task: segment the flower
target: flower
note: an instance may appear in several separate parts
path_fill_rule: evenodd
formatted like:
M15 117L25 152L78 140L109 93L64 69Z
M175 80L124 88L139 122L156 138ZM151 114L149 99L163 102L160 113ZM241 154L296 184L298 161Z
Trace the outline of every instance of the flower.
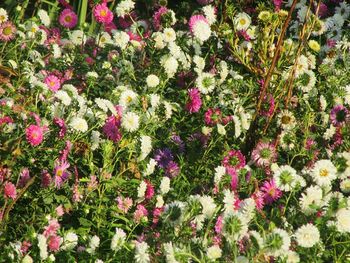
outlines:
M136 242L135 251L135 262L138 263L148 263L150 262L150 258L148 252L149 245L145 242Z
M187 103L185 107L188 112L190 113L194 113L199 111L201 107L202 103L199 90L197 88L193 88L188 90L188 96L189 98Z
M159 82L159 78L156 76L157 75L151 74L147 76L146 81L148 87L156 87L158 86L160 81Z
M265 242L265 246L268 248L268 252L272 255L278 257L276 256L284 255L289 249L291 242L290 236L288 234L285 230L279 228L275 228L266 238Z
M33 124L26 128L26 138L29 143L33 146L37 146L37 145L41 144L44 138L43 134L44 132L44 128L37 125L33 125Z
M316 183L320 186L330 186L332 181L337 178L337 169L334 165L330 160L323 159L316 162L311 172L311 176Z
M271 204L282 196L282 194L281 190L277 187L275 182L274 179L272 179L268 181L265 181L263 185L260 189L263 193L264 195L264 199L266 203Z
M2 8L0 8L0 24L6 22L8 19L8 15L6 10Z
M214 261L218 259L222 256L222 252L221 248L217 245L214 245L210 247L207 250L207 256L209 260L214 260Z
M65 8L61 13L59 17L59 22L62 26L67 28L70 29L74 28L77 24L78 20L77 14L76 16L75 12L68 8Z
M333 125L333 126L338 127L342 126L350 120L350 116L349 112L346 107L345 107L342 105L336 105L331 111L330 116L330 120Z
M221 110L218 108L212 109L214 108L209 108L205 113L205 117L204 115L206 125L213 126L221 122L222 121Z
M217 15L216 17L216 12L217 12L216 8L210 5L206 5L208 6L204 6L202 9L207 20L209 24L210 25L214 24L216 21Z
M336 214L336 227L339 232L344 233L350 233L350 210L345 208L342 208L338 210Z
M190 18L189 23L190 31L192 34L193 35L202 42L208 40L211 35L211 31L210 26L206 18L202 15L194 15Z
M61 88L61 82L59 78L52 74L48 75L44 80L44 82L51 91L56 92Z
M139 127L139 121L140 117L135 113L133 112L129 112L125 114L124 113L122 120L122 124L121 124L123 128L130 132L132 132L136 131Z
M214 214L216 210L216 205L212 197L206 195L204 196L199 197L199 202L201 203L202 207L202 214L207 218L211 218Z
M116 8L116 12L117 16L122 17L123 17L127 14L131 12L135 5L135 3L133 1L129 0L123 0L118 4Z
M243 154L238 150L230 150L227 155L223 158L222 164L224 167L233 169L237 170L243 168L246 164L245 158Z
M112 237L111 244L111 250L116 251L118 251L122 247L124 243L126 238L126 234L122 229L118 228L116 228L116 232L114 236Z
M239 31L242 30L247 30L251 23L251 19L249 15L243 12L244 13L238 13L235 18L233 22L235 26L235 29Z
M78 236L73 232L67 232L64 237L63 239L63 243L61 247L61 250L71 250L77 246L78 242Z
M159 167L164 168L166 168L173 159L174 158L170 149L166 148L162 149L160 149L156 150L154 155L154 159L157 163Z
M108 9L107 5L105 2L101 4L97 4L93 9L93 13L96 20L96 21L100 23L107 24L111 23L113 19L113 15L112 11Z
M271 143L264 142L260 141L252 152L252 159L255 164L260 167L266 167L270 165L272 163L276 161L277 155L274 145Z
M48 238L48 246L50 251L54 251L54 252L58 251L60 246L61 240L61 238L60 237L56 235L53 235Z
M15 25L10 21L7 21L0 24L0 40L7 42L11 40L15 37L16 29Z
M14 200L17 196L17 193L16 188L14 184L10 182L6 182L4 185L4 198L10 198Z
M117 196L118 207L123 213L127 213L130 208L131 208L133 204L133 200L132 199L127 197L125 198L124 198L120 196L118 198Z
M312 247L320 241L320 234L318 228L312 224L308 223L308 224L302 226L298 228L294 235L299 246L307 248L311 248Z
M153 25L156 30L160 30L162 27L163 26L170 26L174 25L176 21L175 14L172 10L170 10L163 6L162 6L154 13L153 18Z
M165 173L166 176L172 177L172 178L177 176L180 172L180 168L178 164L176 162L172 161L170 161L166 168Z
M39 17L41 22L43 25L48 27L49 26L51 21L50 22L50 18L48 14L45 10L41 9L38 12L38 17Z
M294 115L293 114L293 113L287 110L283 110L278 116L278 122L277 120L278 125L282 127L282 129L286 130L290 130L294 128L296 124Z
M318 52L320 51L320 45L317 41L313 40L309 40L308 43L308 45L313 51Z
M76 116L72 118L69 124L70 127L75 130L79 132L83 132L83 133L87 131L88 129L88 125L85 119Z
M100 243L100 238L96 235L94 235L90 240L89 244L89 248L87 250L88 253L93 254L98 247L99 247Z
M303 187L305 185L305 181L301 176L297 175L297 173L295 169L288 165L284 165L280 167L278 167L275 171L274 169L273 177L276 184L278 188L279 188L283 191L290 191L299 184Z
M215 81L214 75L211 73L203 72L199 74L196 80L196 85L200 91L201 93L206 94L210 93L214 90L216 82Z
M119 127L120 129L121 123L121 117L112 115L113 116L108 117L103 127L103 131L109 140L116 142L120 141L122 136Z
M137 100L138 94L131 90L127 89L121 93L119 101L119 105L124 106L122 107L126 108L130 105L136 102Z
M169 177L164 176L161 181L159 188L162 195L163 195L169 192L170 188L170 181Z
M56 164L54 170L54 175L55 187L60 188L62 185L70 175L70 174L67 170L70 166L70 164L68 162L64 161L62 162L56 162Z

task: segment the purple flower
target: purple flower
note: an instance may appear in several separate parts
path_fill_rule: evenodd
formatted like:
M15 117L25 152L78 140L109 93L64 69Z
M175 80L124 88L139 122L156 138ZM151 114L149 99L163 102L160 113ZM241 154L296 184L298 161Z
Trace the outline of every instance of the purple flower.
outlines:
M173 135L172 133L171 139L179 148L179 152L182 153L185 151L185 145L183 141L180 136L174 133Z
M18 186L21 188L25 186L26 184L30 179L29 169L27 168L23 168L23 169L20 174L20 179L18 183Z
M156 150L155 155L154 153L154 158L157 162L158 166L162 168L167 168L170 162L173 161L174 158L172 154L170 149L166 148L162 149L160 149Z
M333 126L338 127L342 126L347 122L349 121L349 112L346 107L345 107L342 105L336 105L331 111L330 116L331 124L332 122Z
M170 161L166 168L165 175L171 177L171 178L175 177L180 173L180 169L177 163L173 161Z

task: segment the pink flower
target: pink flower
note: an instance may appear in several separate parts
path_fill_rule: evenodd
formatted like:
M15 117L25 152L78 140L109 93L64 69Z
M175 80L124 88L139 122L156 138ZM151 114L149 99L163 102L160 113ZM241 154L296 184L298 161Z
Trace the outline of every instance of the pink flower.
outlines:
M281 191L276 185L274 180L272 179L269 181L265 181L262 187L261 188L262 193L263 191L264 197L264 201L269 204L280 198L282 196L282 192Z
M7 42L13 39L15 36L16 31L16 27L14 25L11 21L7 21L0 24L0 40Z
M227 168L229 167L236 170L240 169L244 167L246 163L244 155L238 150L230 150L227 155L223 158L222 164Z
M121 139L122 135L120 131L121 122L122 108L123 107L117 106L116 108L118 115L114 116L115 115L110 116L106 121L105 125L103 127L103 132L106 134L107 138L115 142L119 142Z
M15 199L17 197L17 193L16 188L14 184L10 182L6 182L4 186L4 198L8 198Z
M45 169L43 172L42 170L41 185L42 187L46 188L51 184L52 180L51 176Z
M59 217L64 215L64 209L62 205L59 205L55 210L58 217L59 215Z
M188 112L193 113L197 112L200 110L202 103L199 90L196 88L192 88L194 89L189 89L188 92L189 99L185 107Z
M142 218L147 217L148 213L147 209L142 205L140 203L137 207L136 211L134 213L134 220L138 223L140 222Z
M103 4L97 4L93 9L93 13L95 18L97 22L105 24L108 24L112 22L113 18L113 14L108 8L106 3L101 3Z
M71 9L67 8L66 7L61 13L59 17L59 23L63 26L70 29L76 26L77 24L78 18L76 14Z
M54 175L55 187L60 188L62 185L70 175L70 174L67 170L70 166L70 164L68 162L64 161L60 162L57 162L55 167L54 170Z
M214 126L218 123L221 123L222 117L222 115L220 109L218 108L212 109L214 108L209 108L205 113L205 117L204 115L206 125L213 126Z
M23 169L20 174L20 179L18 183L19 188L20 187L24 187L29 180L30 180L29 169L27 168L23 168Z
M61 240L62 239L58 236L54 235L50 237L48 241L48 246L50 251L58 251L60 246Z
M208 23L208 22L206 18L202 15L195 15L191 16L191 17L189 21L189 25L190 31L193 35L195 32L194 32L195 30L195 26L197 23L202 21L206 23L207 25Z
M167 8L162 6L163 7L161 7L154 13L153 18L153 25L156 30L160 30L162 27L162 23L161 25L162 20L162 16L168 12L168 9Z
M57 230L60 228L60 224L58 223L57 219L52 219L49 221L49 225L45 227L43 234L46 237L52 236L56 235Z
M251 198L255 201L256 207L260 212L263 208L265 204L264 199L264 194L263 192L259 190L259 191L254 192L251 196Z
M271 143L264 142L260 141L252 152L252 159L255 164L260 167L267 167L272 163L276 161L277 155L274 145Z
M128 198L124 198L119 196L118 198L117 196L118 207L123 213L127 213L129 209L130 209L133 204L133 203L132 199L127 197Z
M60 89L61 85L60 80L59 78L52 74L48 75L44 80L44 82L48 87L51 91L56 92Z
M60 129L58 136L61 140L65 135L67 130L65 123L65 121L63 119L56 117L53 119L53 123L59 127Z
M154 195L154 186L150 183L152 182L146 181L145 181L147 185L145 196L145 199L150 200Z
M223 233L222 232L223 226L223 216L220 215L217 219L216 223L214 228L216 233L219 234Z
M43 137L44 129L44 128L37 125L33 125L32 123L26 130L26 138L29 143L33 146L36 146L42 143L44 136Z

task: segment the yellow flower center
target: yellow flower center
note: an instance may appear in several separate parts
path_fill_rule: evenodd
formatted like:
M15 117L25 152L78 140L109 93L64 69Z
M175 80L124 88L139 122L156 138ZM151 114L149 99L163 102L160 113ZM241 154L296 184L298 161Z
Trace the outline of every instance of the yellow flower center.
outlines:
M101 9L100 16L105 17L107 14L108 13L104 10L102 10Z
M7 28L6 26L3 30L3 34L7 36L12 34L12 29L9 25Z
M55 82L54 81L50 81L49 84L49 85L53 87L55 84Z
M285 115L281 117L283 118L281 120L282 124L289 124L291 120L291 117L286 115Z
M321 169L319 173L321 175L319 176L325 177L329 175L329 174L328 170L324 169Z
M242 25L242 26L246 24L246 20L243 18L239 20L240 25Z
M58 169L56 173L57 176L61 177L63 173L64 172L60 169Z
M70 16L66 16L64 19L65 21L69 23L70 22L72 21L72 17Z

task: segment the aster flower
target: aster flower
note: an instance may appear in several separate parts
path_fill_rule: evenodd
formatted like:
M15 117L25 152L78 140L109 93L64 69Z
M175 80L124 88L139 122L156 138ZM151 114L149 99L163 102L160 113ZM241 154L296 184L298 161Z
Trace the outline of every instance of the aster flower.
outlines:
M212 109L214 108L209 108L205 113L205 121L206 125L213 126L214 126L219 123L221 123L222 117L221 110L218 108Z
M276 161L277 155L274 145L271 143L264 142L260 141L252 152L252 159L255 164L260 167L267 167L272 163Z
M175 177L180 173L180 169L179 165L175 162L174 161L170 161L167 166L165 171L165 175L171 177L171 178Z
M76 16L75 12L68 8L65 8L61 13L59 17L59 22L62 26L67 28L70 29L74 28L77 24L78 20L77 14Z
M62 162L56 162L56 164L54 170L54 175L55 187L60 188L62 185L70 175L70 174L67 170L70 166L70 164L68 162L64 161Z
M203 42L207 40L208 40L211 35L211 31L210 26L206 18L202 15L194 15L190 18L189 23L189 25L190 31L194 37L195 36L198 39Z
M11 40L15 37L16 29L15 25L10 21L7 21L0 24L0 40L6 42L10 41Z
M157 163L159 167L163 168L167 168L171 161L173 161L174 158L172 153L170 149L166 148L162 149L160 149L156 150L154 155L154 159Z
M264 100L263 100L260 114L268 117L272 115L274 111L275 107L275 101L272 94L267 94L266 96L265 94Z
M268 181L265 181L263 185L260 189L263 193L265 202L269 204L275 201L281 197L282 196L282 192L281 191L277 186L274 180L275 179L272 179Z
M133 202L131 198L126 197L126 198L119 196L116 200L118 204L118 208L124 213L127 213L129 209L130 209L133 204Z
M175 24L176 21L175 14L172 10L170 10L163 6L162 6L154 13L153 18L153 24L154 28L158 31L162 29L163 25L165 27L169 27Z
M56 76L52 74L49 74L44 80L44 82L48 87L51 91L56 92L61 88L61 80Z
M333 126L338 127L345 125L350 119L350 115L348 109L342 105L336 105L331 111L330 116L330 120L333 125Z
M189 99L185 107L188 112L190 113L194 113L199 111L201 107L202 103L199 90L196 88L192 88L194 89L189 89L188 92Z
M31 125L27 128L26 129L26 138L29 143L33 146L37 146L37 145L41 144L44 138L44 127L40 127L39 125Z
M282 129L286 130L290 130L294 128L296 124L294 115L293 114L293 113L287 110L283 110L278 116L277 124L282 127Z
M311 171L311 176L316 183L320 186L330 186L333 180L337 179L337 169L331 161L329 160L323 159L325 160L320 160L316 162L312 170Z
M61 140L65 135L67 130L65 123L65 121L63 119L56 117L53 119L53 123L59 127L60 129L58 136Z
M20 179L18 183L19 188L20 187L24 187L26 184L30 179L31 178L29 173L29 169L27 168L23 168L21 172L20 173Z
M140 223L140 221L144 218L148 216L148 212L144 205L138 204L140 205L137 205L136 211L134 213L134 218L135 222Z
M236 170L240 169L244 167L246 163L244 155L238 150L230 150L227 155L223 158L222 165L228 168L228 167Z
M299 246L307 248L311 248L312 247L320 241L320 233L317 227L312 224L308 223L309 224L304 225L297 229L297 231L295 233L295 237L297 242Z
M235 26L236 30L247 30L251 23L251 19L249 15L243 12L244 13L241 13L237 14L233 22Z
M105 24L108 24L112 22L113 18L113 14L111 10L109 10L106 3L101 3L103 4L97 4L93 9L93 13L95 18L97 22Z
M117 116L110 116L106 121L103 127L103 131L109 140L111 140L114 142L119 142L121 139L122 135L120 130L121 122L121 117Z
M14 200L15 198L16 200L17 194L16 188L14 184L10 182L6 182L4 185L3 192L4 190L4 197L5 199L10 198Z

